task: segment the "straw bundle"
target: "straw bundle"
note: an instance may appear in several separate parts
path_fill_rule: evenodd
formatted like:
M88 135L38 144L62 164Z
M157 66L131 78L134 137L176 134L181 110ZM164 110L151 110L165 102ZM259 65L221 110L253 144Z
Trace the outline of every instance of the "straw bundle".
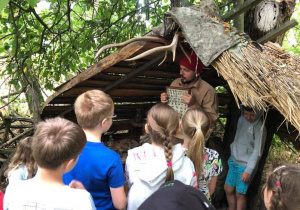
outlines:
M274 107L300 132L300 93L299 89L300 85L300 59L286 51L281 46L269 42L262 46L263 51L251 44L240 46L238 46L238 50L228 50L223 52L212 64L212 65L227 81L238 105L238 99L247 106L254 107L258 109L266 111L270 105Z

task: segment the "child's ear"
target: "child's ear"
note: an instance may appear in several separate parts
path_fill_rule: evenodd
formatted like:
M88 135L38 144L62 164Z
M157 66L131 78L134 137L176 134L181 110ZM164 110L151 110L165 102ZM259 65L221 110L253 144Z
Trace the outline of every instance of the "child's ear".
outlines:
M146 134L149 134L149 131L148 126L149 125L145 124L145 130Z
M72 170L73 168L76 164L73 163L76 162L78 158L77 156L77 158L68 160L64 162L66 163L63 164L64 169L66 172L64 173L66 173Z
M100 122L101 126L105 125L105 124L107 120L107 118L105 118Z

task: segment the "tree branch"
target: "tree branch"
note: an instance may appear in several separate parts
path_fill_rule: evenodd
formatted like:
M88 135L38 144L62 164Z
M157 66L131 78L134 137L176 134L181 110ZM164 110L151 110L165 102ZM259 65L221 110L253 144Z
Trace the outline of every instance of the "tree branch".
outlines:
M53 31L48 27L48 26L40 17L36 12L35 9L30 6L29 9L29 11L33 13L33 14L36 18L38 21L39 22L45 27L43 28L45 28L51 32Z
M0 110L3 108L7 106L17 99L21 93L19 94L12 100L8 102L7 103L0 107Z
M19 39L18 34L18 29L15 21L14 14L12 6L12 2L10 2L9 5L11 15L14 28L15 28L15 34L14 32L15 36L16 42L15 52L13 56L12 57L16 59L17 62L17 59L15 58L17 54L18 50L18 37Z
M5 35L2 37L0 39L1 40L9 36L14 35L14 33L10 33L10 34Z
M15 137L11 139L5 143L1 145L0 144L0 149L2 149L7 146L19 139L25 136L30 134L30 133L34 131L34 128L29 128L31 129L28 129L24 132Z
M9 97L9 96L13 96L18 94L19 96L23 91L24 93L25 88L26 90L27 85L25 86L20 90L13 93L7 94L9 95L0 96L0 100L2 100Z

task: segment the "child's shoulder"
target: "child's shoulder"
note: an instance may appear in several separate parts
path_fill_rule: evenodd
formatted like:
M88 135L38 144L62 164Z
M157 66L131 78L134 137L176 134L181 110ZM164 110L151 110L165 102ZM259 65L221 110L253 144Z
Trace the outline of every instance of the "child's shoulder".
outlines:
M205 147L204 149L206 154L215 156L219 156L219 154L216 150Z
M100 154L104 156L119 157L119 154L111 149L105 146L105 145L102 141L101 143L87 142L86 148L85 148L84 152L89 154L89 153L93 152L91 153L96 153Z
M148 143L145 143L142 145L128 150L128 154L133 153L147 152L148 150L159 149L161 149L157 146L154 146Z

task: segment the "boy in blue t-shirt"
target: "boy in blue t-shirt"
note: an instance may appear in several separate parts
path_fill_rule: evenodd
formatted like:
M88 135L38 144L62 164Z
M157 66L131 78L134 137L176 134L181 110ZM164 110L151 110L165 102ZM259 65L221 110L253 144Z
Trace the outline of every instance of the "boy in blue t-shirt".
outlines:
M91 90L80 95L76 100L74 106L76 116L78 124L83 128L87 138L87 143L79 157L78 163L76 165L73 170L63 176L63 180L65 184L69 184L73 180L77 180L81 182L88 192L90 192L94 200L95 205L97 209L122 209L126 207L127 201L124 189L124 179L122 163L119 155L105 146L101 141L102 134L109 130L112 124L112 118L114 118L114 105L110 96L99 90Z

